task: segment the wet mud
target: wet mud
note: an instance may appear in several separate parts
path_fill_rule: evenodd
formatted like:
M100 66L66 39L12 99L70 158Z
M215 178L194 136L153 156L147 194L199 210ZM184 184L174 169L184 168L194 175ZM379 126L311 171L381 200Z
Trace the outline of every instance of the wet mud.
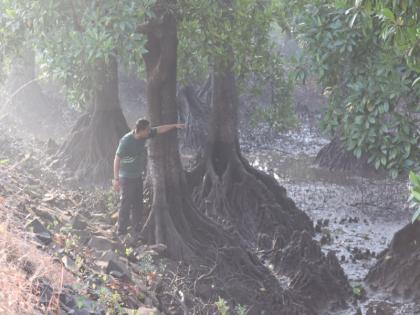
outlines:
M305 123L301 128L283 136L256 149L250 146L247 156L253 166L273 175L279 183L287 189L288 194L303 211L308 214L315 224L316 238L320 243L325 254L335 253L352 287L354 298L349 308L328 314L346 315L355 314L419 314L420 310L414 303L406 302L401 298L385 292L380 287L373 292L365 281L365 277L377 261L381 252L385 250L391 241L394 234L409 222L412 214L406 203L408 197L407 182L405 178L391 179L380 174L374 175L351 171L332 171L314 165L316 154L329 140L325 138L314 128Z

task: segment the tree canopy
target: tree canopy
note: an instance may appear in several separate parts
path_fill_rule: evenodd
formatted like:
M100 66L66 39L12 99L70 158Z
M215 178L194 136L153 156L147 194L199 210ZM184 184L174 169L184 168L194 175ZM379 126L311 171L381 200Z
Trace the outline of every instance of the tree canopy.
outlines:
M323 126L325 130L339 135L349 150L359 159L363 153L370 155L368 161L377 168L382 167L389 170L392 176L396 176L403 170L419 167L419 116L419 91L417 87L419 72L418 63L419 59L418 48L419 27L416 1L336 1L320 0L315 2L293 1L284 4L284 13L280 23L284 28L292 31L303 47L304 53L302 60L306 73L315 76L329 99L329 107L324 117Z

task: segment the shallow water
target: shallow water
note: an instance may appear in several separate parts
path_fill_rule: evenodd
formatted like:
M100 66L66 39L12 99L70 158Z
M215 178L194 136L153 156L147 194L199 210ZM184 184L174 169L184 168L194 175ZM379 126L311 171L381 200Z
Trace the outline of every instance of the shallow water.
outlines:
M406 224L410 219L412 214L407 205L408 192L406 180L394 180L380 175L367 177L359 176L349 172L330 171L313 165L315 154L327 140L310 134L307 141L300 141L298 146L287 146L298 138L294 136L288 141L284 141L279 150L278 142L263 149L248 149L246 155L252 165L273 175L281 185L287 189L289 195L301 209L307 213L315 223L320 220L324 223L328 219L328 224L323 224L316 238L325 242L322 248L325 252L334 251L352 286L361 284L367 289L363 281L369 269L376 262L376 255L386 248L392 238L394 233ZM390 301L396 314L420 314L415 311L416 306L399 301L391 297L377 293L368 292L368 300L358 305L365 315L369 304L378 301ZM355 314L355 305L346 310L334 313L342 315ZM299 140L304 136L299 132Z

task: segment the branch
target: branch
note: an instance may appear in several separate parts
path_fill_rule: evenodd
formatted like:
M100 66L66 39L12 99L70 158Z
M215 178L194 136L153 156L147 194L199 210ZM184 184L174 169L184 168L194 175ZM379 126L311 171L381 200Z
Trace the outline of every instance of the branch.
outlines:
M161 38L162 37L160 29L161 28L157 28L163 24L163 17L155 17L149 21L138 26L136 30L139 33L146 35L152 31L156 33L157 34L155 34L157 38Z
M136 30L139 33L144 34L146 35L149 31L150 33L150 22L146 23L145 23L138 26Z
M71 6L72 14L74 25L77 31L81 32L79 33L84 33L85 31L85 30L78 19L74 5L73 0L70 1Z

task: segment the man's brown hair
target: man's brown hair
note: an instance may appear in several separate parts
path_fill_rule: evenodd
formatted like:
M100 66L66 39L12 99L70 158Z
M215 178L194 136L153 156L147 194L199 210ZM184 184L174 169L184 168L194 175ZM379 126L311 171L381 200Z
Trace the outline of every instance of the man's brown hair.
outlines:
M135 131L138 132L142 131L146 129L150 126L150 122L147 119L141 118L137 120L136 123Z

